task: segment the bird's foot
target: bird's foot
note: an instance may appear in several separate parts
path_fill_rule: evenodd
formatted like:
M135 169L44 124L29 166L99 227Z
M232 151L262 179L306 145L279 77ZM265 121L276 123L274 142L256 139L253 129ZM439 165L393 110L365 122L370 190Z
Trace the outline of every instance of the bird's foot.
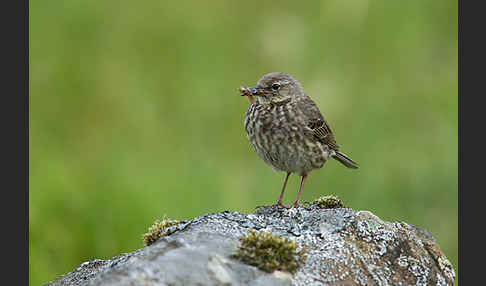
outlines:
M284 208L288 209L292 207L291 206L283 204L280 202L279 202L275 204L270 206L270 207L277 208Z
M293 203L291 207L291 208L295 208L304 207L304 204L306 203L301 204L300 205L297 201Z
M270 205L266 205L258 206L255 208L284 208L289 209L293 206L282 204L281 202L277 202L276 204Z

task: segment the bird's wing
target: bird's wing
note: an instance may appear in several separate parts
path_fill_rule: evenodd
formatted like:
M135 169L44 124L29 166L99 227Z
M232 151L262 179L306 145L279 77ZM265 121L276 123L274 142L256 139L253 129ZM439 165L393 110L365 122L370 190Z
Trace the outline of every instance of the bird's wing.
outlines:
M338 151L339 147L336 142L334 135L329 125L322 115L320 111L314 101L310 98L306 96L300 103L302 113L303 113L306 118L306 122L307 126L312 132L311 134L313 138L327 145L332 149Z

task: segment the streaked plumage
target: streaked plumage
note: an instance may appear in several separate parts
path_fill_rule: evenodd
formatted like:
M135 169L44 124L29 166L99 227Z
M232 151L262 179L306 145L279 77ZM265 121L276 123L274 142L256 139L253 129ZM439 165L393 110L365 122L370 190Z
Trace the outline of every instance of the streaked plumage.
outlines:
M309 172L322 167L329 158L334 158L349 168L358 168L357 164L345 155L340 152L333 133L329 125L322 115L317 106L305 93L300 83L291 76L283 73L271 73L263 76L254 88L239 88L243 95L258 97L256 104L251 104L246 113L244 124L250 144L258 155L269 165L273 168L288 173L277 206L282 206L282 198L289 174L294 173L302 176L301 186L294 206L298 206L298 204L304 181Z

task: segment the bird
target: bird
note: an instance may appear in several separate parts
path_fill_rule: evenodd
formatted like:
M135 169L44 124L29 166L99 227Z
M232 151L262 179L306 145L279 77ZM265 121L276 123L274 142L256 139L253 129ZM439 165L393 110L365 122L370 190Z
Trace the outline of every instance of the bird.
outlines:
M251 103L246 112L244 122L244 127L250 144L258 156L271 167L276 170L286 172L284 183L278 201L271 207L292 208L299 207L299 201L305 181L311 171L322 168L324 164L329 158L333 158L348 168L355 169L359 168L358 164L339 150L335 137L328 123L324 118L315 102L307 95L299 81L289 74L278 72L272 72L265 75L259 79L256 86L252 87L243 86L239 88L241 96L247 96ZM283 204L283 197L289 176L293 173L301 177L300 187L295 202L290 206Z

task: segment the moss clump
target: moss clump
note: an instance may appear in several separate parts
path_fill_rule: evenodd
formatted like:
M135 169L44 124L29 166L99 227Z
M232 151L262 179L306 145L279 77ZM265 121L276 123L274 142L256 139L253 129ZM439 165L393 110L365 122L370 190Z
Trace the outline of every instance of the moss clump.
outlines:
M154 224L149 228L148 232L143 235L143 241L146 246L150 245L155 242L161 237L169 235L175 231L168 231L168 228L179 224L180 222L181 221L169 219L165 219L161 221L160 220L156 220Z
M239 238L241 243L233 257L249 265L255 266L264 271L269 273L278 270L294 273L305 260L304 254L308 251L304 248L297 252L298 243L292 241L288 238L279 238L270 233L262 232L257 233L256 231L250 229L250 234L247 236Z
M324 196L319 198L314 201L319 207L323 209L340 208L345 208L345 206L341 199L334 195L327 195L329 196Z

